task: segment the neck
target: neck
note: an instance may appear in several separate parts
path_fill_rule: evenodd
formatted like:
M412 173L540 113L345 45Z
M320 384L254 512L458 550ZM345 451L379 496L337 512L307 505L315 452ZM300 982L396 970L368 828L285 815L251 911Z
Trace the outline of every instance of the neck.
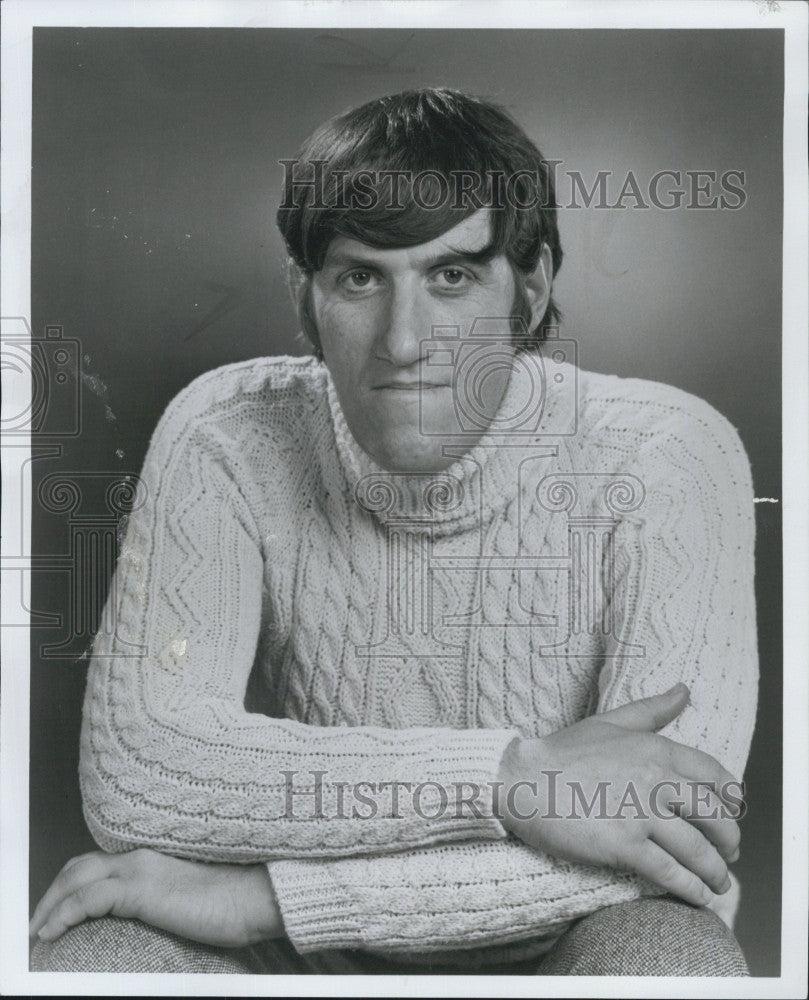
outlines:
M517 422L512 415L526 413L526 400L537 386L535 361L514 363L501 405L487 429L471 438L461 434L444 444L441 455L442 467L396 471L385 469L361 448L347 426L331 379L327 374L327 389L337 451L347 484L360 508L384 522L392 519L412 521L413 530L429 530L436 534L450 534L484 524L518 496L520 464L528 457L556 454L560 434L570 433L575 424L569 387L575 385L576 369L567 362L553 370L564 377L562 384L543 379L544 398L540 399L533 425Z

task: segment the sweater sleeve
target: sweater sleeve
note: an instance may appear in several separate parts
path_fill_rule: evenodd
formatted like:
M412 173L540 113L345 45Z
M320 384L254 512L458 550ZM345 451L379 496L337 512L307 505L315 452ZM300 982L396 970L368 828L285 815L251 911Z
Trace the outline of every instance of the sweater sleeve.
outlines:
M638 876L551 858L510 836L498 842L471 841L385 855L334 860L279 860L268 865L288 938L301 954L323 949L356 948L393 954L433 954L558 936L572 920L600 908L661 891Z
M645 488L644 502L618 522L603 579L613 627L605 642L605 656L599 676L598 711L606 711L637 698L663 692L681 680L691 687L691 704L662 734L710 753L741 780L749 750L755 718L758 671L755 621L753 492L748 460L735 429L706 403L691 398L686 420L679 410L646 442L633 469ZM506 841L447 845L383 857L325 861L279 861L269 867L289 937L299 951L343 947L422 953L500 944L557 933L568 921L608 905L663 891L635 874L581 865L549 857L509 837Z
M147 847L198 860L256 862L278 857L335 856L419 847L456 839L505 837L505 831L493 812L490 793L504 748L516 733L507 730L391 729L371 727L317 727L246 711L245 695L261 626L264 557L259 530L233 469L230 438L195 400L195 382L168 407L151 441L103 620L115 624L96 636L89 668L81 736L80 777L85 818L97 843L108 852ZM404 799L398 809L381 804L374 819L350 819L334 806L338 784L381 781L431 782L418 811ZM477 809L435 815L434 803L458 781L473 782L482 790ZM319 782L323 806L314 799Z
M738 779L742 780L752 739L757 706L758 660L754 579L755 522L753 485L749 461L736 429L708 403L691 396L687 408L675 408L640 452L638 472L646 495L638 508L622 517L615 529L609 604L615 611L599 681L599 711L606 711L630 701L662 692L681 681L690 688L690 704L663 732L666 737L711 754Z

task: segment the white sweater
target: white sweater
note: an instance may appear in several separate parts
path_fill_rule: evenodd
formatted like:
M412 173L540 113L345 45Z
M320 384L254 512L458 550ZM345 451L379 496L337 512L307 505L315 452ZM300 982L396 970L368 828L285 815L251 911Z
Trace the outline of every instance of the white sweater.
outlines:
M536 435L488 433L443 473L426 476L385 474L356 444L346 425L324 364L283 356L228 365L200 376L171 402L153 435L109 598L116 626L96 637L85 699L80 772L86 820L100 847L114 852L144 845L180 856L215 861L268 862L288 936L299 951L352 946L409 957L507 958L537 953L573 919L600 907L659 891L634 874L558 861L509 837L491 810L490 793L504 748L515 734L541 735L684 681L691 689L691 704L663 733L710 753L741 779L754 727L758 673L753 578L753 498L749 464L735 429L707 403L666 384L588 373L563 364L564 386L548 381L548 396ZM420 797L376 793L376 816L351 798L337 809L338 783L431 782ZM295 790L323 771L323 809L315 816L311 795L296 796L288 810L285 770L296 772ZM477 783L479 812L439 808L460 781ZM501 411L512 412L526 392L525 368L516 366Z

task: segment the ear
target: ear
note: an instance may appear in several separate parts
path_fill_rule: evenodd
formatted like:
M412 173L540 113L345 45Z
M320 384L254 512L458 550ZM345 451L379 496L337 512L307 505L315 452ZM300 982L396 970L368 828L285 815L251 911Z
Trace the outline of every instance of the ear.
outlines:
M322 358L322 351L313 311L312 294L312 279L291 261L288 263L287 281L297 312L301 330L313 346L316 357Z
M551 296L553 267L551 251L547 244L543 244L539 259L535 270L524 278L526 294L531 308L531 322L530 329L535 329L544 316Z

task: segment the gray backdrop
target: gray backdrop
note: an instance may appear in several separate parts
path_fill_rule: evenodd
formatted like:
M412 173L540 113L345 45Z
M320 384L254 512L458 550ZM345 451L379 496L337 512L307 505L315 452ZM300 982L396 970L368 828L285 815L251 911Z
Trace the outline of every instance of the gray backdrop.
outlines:
M53 473L94 473L82 479L82 508L66 512L33 505L33 548L54 564L33 575L32 608L57 617L32 630L30 865L32 906L66 859L93 846L82 820L76 772L86 649L110 568L109 560L91 573L78 557L91 521L105 535L103 485L123 472L138 473L150 434L167 401L195 376L212 367L262 354L305 353L283 283L283 252L273 221L283 175L277 160L291 156L304 136L325 117L373 97L413 86L448 85L492 98L511 110L550 158L561 160L562 202L568 201L564 171L579 170L590 187L600 169L612 171L611 200L630 170L644 186L657 170L744 170L747 201L740 210L564 210L559 214L565 261L555 289L566 320L561 334L579 339L582 367L672 383L707 399L737 427L752 459L756 496L780 498L780 389L783 33L779 31L439 31L34 29L32 294L34 331L77 341L69 351L70 399L53 391L46 435L58 448L33 462L35 487ZM755 975L779 974L781 807L781 618L780 505L757 504L757 584L761 669L760 710L747 776L749 807L738 870L744 893L737 931ZM76 407L79 434L49 438L54 427L69 428Z

